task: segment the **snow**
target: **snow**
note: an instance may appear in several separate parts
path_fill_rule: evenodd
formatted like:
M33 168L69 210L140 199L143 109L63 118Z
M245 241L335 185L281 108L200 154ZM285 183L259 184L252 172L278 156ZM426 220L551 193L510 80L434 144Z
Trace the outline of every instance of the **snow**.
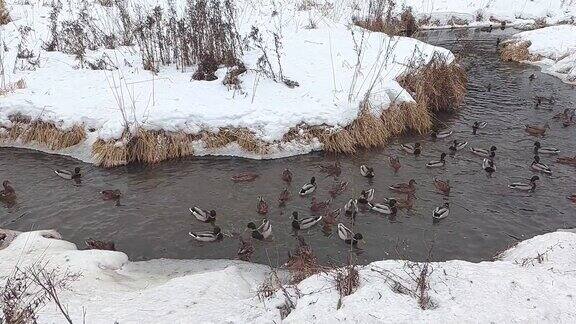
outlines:
M570 83L576 83L576 25L560 25L558 26L552 26L516 34L512 37L511 41L515 42L520 41L527 41L531 43L528 49L529 53L542 59L534 62L530 61L528 62L541 66L543 72L558 76L564 81Z
M300 297L296 297L294 288L287 287L297 307L283 321L287 323L384 322L404 323L409 322L572 322L576 319L576 302L573 295L573 288L576 283L576 234L572 232L552 232L524 241L501 254L498 260L475 263L456 260L430 264L429 295L433 308L421 310L413 296L392 291L390 277L410 289L415 285L410 277L410 266L418 270L422 265L400 260L383 260L359 267L360 285L354 293L343 298L341 308L337 308L339 299L332 273L323 273L307 278L297 286ZM125 254L120 252L89 250L78 251L74 244L58 239L59 235L53 231L24 232L0 247L0 286L12 274L16 264L22 268L35 263L47 263L48 268L58 267L83 274L68 290L61 292L60 296L75 322L81 322L84 309L88 323L185 323L192 319L196 322L209 323L281 322L278 306L285 302L282 291L262 300L257 297L258 286L269 277L270 270L267 266L229 260L155 260L131 263ZM51 304L40 310L39 323L61 323L63 319Z

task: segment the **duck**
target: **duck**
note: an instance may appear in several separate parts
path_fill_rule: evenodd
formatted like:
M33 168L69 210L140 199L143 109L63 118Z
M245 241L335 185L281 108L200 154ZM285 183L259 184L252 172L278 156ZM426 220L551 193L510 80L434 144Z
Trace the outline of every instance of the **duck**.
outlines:
M259 175L255 173L251 172L243 172L241 173L231 177L231 180L235 182L251 182L255 180L255 179L259 177Z
M478 129L482 129L486 127L488 122L482 121L483 122L475 121L472 126L473 131L473 135L476 135Z
M300 230L307 229L315 225L322 220L323 216L309 217L299 219L299 214L295 210L292 214L292 227L297 230Z
M524 183L518 183L520 182L510 184L508 187L511 189L515 189L516 190L533 192L534 191L536 187L536 183L540 178L537 176L533 176L528 184Z
M449 195L451 188L449 182L449 180L443 180L436 178L435 176L434 181L435 188L443 194L445 195Z
M396 174L400 169L401 167L401 164L399 160L399 157L391 157L393 156L389 157L389 163L390 165L393 169Z
M446 153L443 152L440 157L440 160L436 161L431 161L426 164L427 169L428 168L432 168L443 167L445 166L445 161Z
M341 174L341 167L339 161L337 161L332 165L325 166L325 165L320 166L320 172L327 174L328 176L339 177Z
M305 196L310 194L315 191L317 186L315 177L312 177L309 183L303 185L300 191L300 196Z
M407 184L405 183L401 183L390 186L389 187L390 190L403 193L414 193L416 189L415 186L416 182L413 178Z
M370 208L370 210L383 214L388 215L395 215L397 212L396 200L395 199L391 199L389 200L388 200L387 204L380 203L376 203L372 204L373 203L367 203Z
M290 191L286 188L284 188L282 192L280 194L278 199L279 205L279 207L282 207L286 205L286 202L290 200Z
M240 260L249 262L250 261L252 256L255 251L255 249L253 245L250 241L244 240L243 236L239 236L240 245L237 251L237 256Z
M560 153L560 150L556 148L552 147L541 147L541 143L538 141L537 140L534 144L534 148L533 151L535 155L539 154L543 154L556 155Z
M357 242L363 241L363 235L360 233L355 233L351 231L351 230L341 223L338 223L338 234L340 238L341 239L347 244L355 246L359 243Z
M573 195L567 196L567 199L574 203L576 203L576 194L571 194Z
M366 204L370 202L374 199L375 190L371 188L371 189L366 190L362 190L362 191L359 198L357 200L358 203L362 204Z
M532 81L536 79L536 75L533 73L529 76L529 80Z
M431 133L431 137L434 139L442 139L448 137L453 134L453 131L449 130L450 131L439 131L441 132L434 131Z
M368 178L372 178L375 176L374 171L374 169L365 165L361 165L360 168L360 172L362 176Z
M2 186L3 184L3 190L0 191L0 201L8 201L12 202L16 199L16 195L15 190L11 185L11 182L8 180L4 180Z
M443 206L435 208L433 212L433 219L434 221L438 221L445 218L450 214L449 204L447 201Z
M115 200L120 199L121 195L121 194L120 190L116 189L112 189L114 190L105 190L101 191L101 193L103 197L104 200Z
M575 113L575 111L570 109L571 108L567 108L562 112L557 114L552 117L554 119L572 119Z
M329 199L325 201L317 201L316 197L312 197L312 200L310 208L313 214L314 213L315 214L323 211L327 209L329 205L332 201L332 199Z
M531 164L530 168L534 171L536 171L544 173L549 175L553 173L552 172L550 168L545 164L541 162L540 163L540 158L537 154L536 156L535 154L533 162Z
M395 199L397 203L396 204L397 208L399 209L403 209L410 210L413 208L414 204L415 196L412 194L407 194L405 199ZM388 201L392 200L393 199L388 199Z
M333 198L334 198L340 194L345 191L348 185L348 182L344 181L341 181L334 184L329 192L330 196Z
M258 198L257 209L257 213L262 215L266 215L268 212L269 208L268 204L261 195Z
M419 143L415 143L414 145L408 144L401 144L401 147L406 153L415 155L417 156L421 154L421 144Z
M325 225L330 226L335 225L341 214L341 209L339 208L331 211L329 211L327 210L322 220L324 224Z
M525 131L529 134L535 136L540 136L545 135L546 129L550 129L549 125L547 122L544 126L532 125L526 124L525 127Z
M267 239L272 233L272 228L271 224L268 219L263 219L262 224L258 227L256 227L255 223L251 222L247 224L247 229L251 230L251 234L254 239L263 240Z
M223 235L220 227L216 226L215 226L212 231L193 232L189 232L190 236L197 241L204 242L212 242L223 239Z
M460 142L456 140L454 140L452 145L449 148L451 152L455 152L460 150L464 148L468 145L468 142Z
M496 168L494 163L492 159L488 158L484 158L483 161L482 166L483 170L487 172L490 175L496 171Z
M491 33L493 29L493 26L491 25L488 26L490 27L481 27L480 30L484 32L488 32Z
M495 156L495 152L497 149L497 147L495 146L491 146L490 150L479 148L470 147L470 151L474 154L478 156L485 157L489 157L494 158Z
M358 212L358 204L356 199L351 199L345 204L344 208L345 214L347 217L351 217L355 218L355 217Z
M115 243L111 241L102 241L89 238L89 239L85 240L85 243L89 249L103 250L116 251L115 247Z
M556 161L558 163L568 165L576 166L576 156L572 157L558 157Z
M202 222L209 223L213 223L216 219L216 211L214 210L209 210L211 211L204 210L197 206L193 206L195 207L189 208L189 210L194 217L198 220Z
M292 181L292 173L289 169L285 169L282 174L282 180L287 183L291 183Z
M54 170L55 173L62 178L68 180L77 179L81 178L81 172L80 174L81 169L80 167L76 167L72 173L72 171L60 169Z

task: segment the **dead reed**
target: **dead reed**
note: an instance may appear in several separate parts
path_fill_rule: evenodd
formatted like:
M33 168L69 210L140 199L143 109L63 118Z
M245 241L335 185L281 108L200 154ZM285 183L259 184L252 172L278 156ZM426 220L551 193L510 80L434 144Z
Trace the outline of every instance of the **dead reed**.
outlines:
M7 133L1 138L13 141L18 140L25 144L34 144L44 146L51 150L59 150L73 146L83 141L86 137L85 131L82 126L76 125L69 129L60 129L53 123L36 120L32 121L31 119L21 115L13 115L8 118L13 122Z
M325 270L325 268L320 265L310 246L306 243L302 237L297 236L299 243L296 249L290 254L287 263L283 266L291 273L291 283L296 284L313 275Z
M354 17L353 20L354 24L365 29L375 32L380 32L392 35L412 36L419 28L419 24L413 15L411 7L407 7L403 9L399 16L395 13L396 3L392 0L370 0L368 6L368 11L365 17Z
M529 52L528 48L530 47L531 43L530 41L523 41L511 40L502 43L500 53L501 59L505 61L513 61L518 62L530 60L536 60Z

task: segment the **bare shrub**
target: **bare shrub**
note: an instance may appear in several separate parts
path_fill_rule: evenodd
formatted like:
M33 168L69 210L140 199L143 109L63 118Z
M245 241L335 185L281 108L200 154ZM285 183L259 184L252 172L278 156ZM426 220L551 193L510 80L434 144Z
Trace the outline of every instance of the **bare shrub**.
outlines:
M341 308L342 304L342 298L350 295L355 292L355 291L359 285L359 274L356 265L350 265L345 267L339 268L335 270L335 277L336 287L339 293L339 299L337 309Z
M392 0L378 1L380 0L370 0L368 7L368 13L364 18L354 17L353 21L356 25L374 32L382 32L391 35L402 35L410 37L418 30L419 23L414 16L411 7L404 7L399 17L396 15L395 11L396 3Z
M0 0L0 25L4 25L9 23L10 21L11 23L11 18L8 11L5 0Z

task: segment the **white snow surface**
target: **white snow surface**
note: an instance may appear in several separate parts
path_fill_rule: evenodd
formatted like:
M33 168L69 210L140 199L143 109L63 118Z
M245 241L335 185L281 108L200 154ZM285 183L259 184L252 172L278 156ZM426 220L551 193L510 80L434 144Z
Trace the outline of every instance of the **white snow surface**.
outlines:
M576 284L576 234L572 232L553 232L529 239L504 252L497 261L474 263L456 260L430 264L429 296L434 307L426 310L420 309L414 297L393 291L391 277L411 290L416 284L408 277L410 262L398 260L378 261L359 267L360 285L354 293L343 298L339 310L337 306L339 299L332 273L323 273L307 278L297 286L300 297L296 297L294 288L287 287L297 307L282 321L277 307L285 302L282 291L261 301L257 296L258 287L271 273L267 266L229 260L171 260L163 259L131 263L123 252L92 250L79 251L74 244L61 240L47 237L60 237L53 231L24 232L0 247L0 286L11 276L16 266L23 268L35 263L82 273L80 279L72 284L69 291L60 292L60 297L75 322L81 322L84 308L87 323L211 323L280 323L329 323L342 322L357 323L406 322L479 323L534 323L538 322L573 323L576 319L576 302L573 289ZM60 323L65 322L53 305L49 304L40 311L39 323Z
M530 54L540 56L541 60L534 62L530 61L529 63L533 63L541 66L543 72L558 76L564 81L570 83L576 83L576 25L557 25L524 32L514 35L512 41L529 41L531 44L528 49Z

